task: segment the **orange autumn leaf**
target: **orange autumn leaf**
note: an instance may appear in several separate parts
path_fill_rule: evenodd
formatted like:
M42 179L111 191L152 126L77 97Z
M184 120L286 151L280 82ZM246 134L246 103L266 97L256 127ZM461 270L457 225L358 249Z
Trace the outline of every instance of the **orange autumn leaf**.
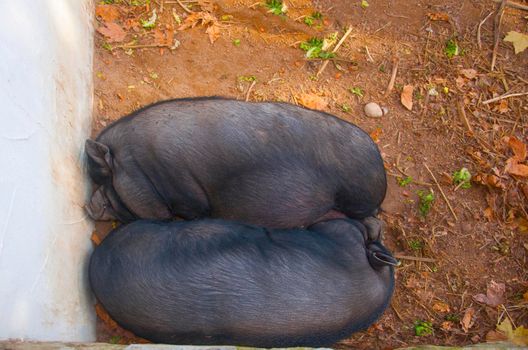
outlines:
M98 28L97 27L97 31L101 34L106 37L109 43L116 42L122 42L125 38L127 33L117 24L113 22L109 22Z
M449 305L443 302L435 302L432 307L434 311L441 313L445 313L450 312L450 308Z
M375 129L369 134L372 139L375 143L379 143L381 134L382 134L382 129L379 127Z
M412 110L413 102L413 93L414 87L411 85L405 85L403 88L401 95L401 101L402 105L406 107L408 110Z
M91 236L91 240L95 246L98 246L101 242L101 240L96 231L94 231Z
M528 165L520 164L517 162L516 158L509 158L506 163L505 172L509 173L509 174L518 176L523 177L528 177Z
M206 25L216 23L217 21L216 17L211 14L212 13L204 12L196 12L191 14L185 19L185 20L183 24L178 27L178 30L182 30L190 28L194 28L197 24Z
M506 99L502 99L493 109L493 110L499 113L503 114L507 113L510 109L508 107L508 102Z
M206 30L206 35L207 33L211 44L215 42L220 36L220 26L216 23L211 24Z
M474 317L475 309L471 307L469 307L466 311L460 323L464 332L467 333L472 326L473 326L475 322Z
M518 159L517 160L517 161L522 162L526 159L527 155L527 148L526 144L521 141L514 136L512 136L508 138L508 144L514 154L514 158Z
M307 108L318 110L322 110L327 107L328 103L327 99L323 97L317 95L304 93L305 94L301 94L298 98L301 105Z
M96 16L98 17L105 22L112 22L119 18L120 14L118 9L116 6L112 5L108 5L102 4L104 5L97 5L96 8Z
M443 12L440 12L436 13L428 13L427 15L431 21L449 21L449 16L447 13Z

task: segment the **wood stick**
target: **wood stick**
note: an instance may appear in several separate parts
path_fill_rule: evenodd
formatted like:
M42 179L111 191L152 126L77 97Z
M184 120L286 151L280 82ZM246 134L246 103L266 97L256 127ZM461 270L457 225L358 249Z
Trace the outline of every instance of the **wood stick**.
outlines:
M528 11L528 6L526 5L521 4L511 1L506 1L506 6L509 7L517 9L524 10ZM492 0L496 3L501 3L502 0Z
M179 0L176 0L178 4L182 7L184 11L190 14L191 14L194 12L190 10Z
M425 167L432 177L435 183L443 197L449 208L452 214L456 221L458 221L458 218L453 209L449 201L438 182L436 178L432 172L429 168L425 162L424 165Z
M457 107L459 115L466 127L471 134L473 134L473 130L471 124L470 124L465 111L463 99L458 99L457 102Z
M253 80L247 91L245 99L246 102L250 100L249 99L251 91L255 85L256 84L256 80Z
M388 85L387 89L385 93L385 96L389 96L388 95L392 90L393 89L397 73L400 60L398 59L400 58L396 58L393 65L392 71L391 78Z
M334 53L336 52L350 34L352 31L352 26L349 26L347 30L343 36L331 52ZM320 68L316 74L316 77L318 77L324 70L328 64L330 62L326 61L325 61Z
M521 96L528 95L528 92L523 92L521 93L516 93L506 94L490 99L483 101L482 104L487 104L501 100L506 98L515 97Z
M394 257L397 259L408 260L413 261L428 262L435 263L436 261L436 260L432 258L428 258L420 257L410 256L399 254L394 254Z
M493 49L491 65L491 69L489 69L493 72L496 61L496 59L498 51L498 47L500 40L500 26L502 18L507 1L508 0L502 0L497 8L496 13L494 19L494 45Z
M477 38L478 48L481 49L482 49L481 38L481 28L482 26L493 13L493 11L492 10L479 24L477 30Z

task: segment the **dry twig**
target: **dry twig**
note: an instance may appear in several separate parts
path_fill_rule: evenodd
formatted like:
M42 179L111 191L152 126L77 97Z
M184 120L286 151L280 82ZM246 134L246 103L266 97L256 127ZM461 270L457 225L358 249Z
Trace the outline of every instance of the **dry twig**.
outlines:
M502 18L507 1L508 0L502 0L496 10L494 20L494 45L493 49L491 65L491 69L489 70L493 71L494 69L495 64L498 50L498 46L500 41L500 26Z
M423 164L432 177L435 183L441 194L448 206L452 214L456 221L458 221L458 218L451 205L447 197L443 191L436 178L426 163Z
M511 1L506 1L506 6L509 7L522 10L528 11L528 6L526 5L521 4ZM502 0L492 0L497 3L501 3Z
M477 28L477 40L478 48L481 49L482 49L481 38L481 28L482 26L493 13L493 11L492 11L480 22Z
M458 99L460 100L457 100L457 107L459 115L462 121L470 133L473 134L473 130L471 124L470 124L465 112L464 103L462 99Z
M410 256L399 254L394 254L394 257L397 259L407 260L414 261L426 262L435 263L437 259L421 257Z
M343 43L350 34L352 31L352 26L349 26L347 30L343 36L340 40L336 45L332 51L332 53L335 53ZM320 68L316 74L316 77L318 77L324 70L328 64L328 61L325 61Z
M483 101L482 104L487 104L495 102L506 98L515 97L521 96L528 95L528 92L523 92L521 93L514 93L506 94L490 99Z
M387 89L385 93L385 96L389 96L388 95L392 90L394 86L395 81L398 69L399 63L400 62L399 58L396 58L393 65L391 76Z
M194 12L190 10L179 0L176 0L179 5L181 6L184 11L190 14L191 14Z
M252 90L256 83L256 80L253 80L247 91L245 99L246 102L249 101L250 94Z

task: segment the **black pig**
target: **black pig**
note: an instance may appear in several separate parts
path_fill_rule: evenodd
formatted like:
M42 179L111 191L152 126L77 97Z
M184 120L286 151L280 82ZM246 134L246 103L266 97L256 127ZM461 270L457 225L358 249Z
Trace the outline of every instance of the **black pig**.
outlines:
M317 223L306 229L268 229L217 219L186 221L137 221L114 230L95 250L90 261L89 277L95 295L115 321L137 335L155 342L181 344L232 344L261 347L327 346L357 331L365 328L378 319L388 305L394 287L394 259L379 241L366 240L365 228L357 220L339 219Z
M171 219L175 217L190 219L209 217L228 219L274 228L303 227L313 223L330 210L336 210L349 217L359 219L375 214L384 198L386 190L386 174L378 148L368 135L356 126L328 114L283 103L251 103L218 98L198 98L164 101L144 108L121 119L104 129L95 140L87 140L88 170L94 182L99 186L87 207L89 214L96 220L117 219L125 223L137 218L150 219Z

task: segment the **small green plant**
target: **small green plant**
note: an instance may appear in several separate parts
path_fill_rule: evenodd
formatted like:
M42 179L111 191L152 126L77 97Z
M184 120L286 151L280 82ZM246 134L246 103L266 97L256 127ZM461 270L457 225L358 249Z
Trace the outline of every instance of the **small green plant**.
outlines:
M386 68L384 64L381 64L378 68L379 71L383 73L387 72L386 71Z
M397 179L399 186L404 187L411 183L413 181L412 177L408 176L404 178L397 178Z
M341 106L341 110L346 113L349 113L351 111L351 107L347 104L342 104Z
M412 239L408 241L408 244L411 249L415 251L420 251L423 247L423 243L421 240L417 239Z
M456 314L448 314L445 316L445 320L453 322L459 322L460 320L460 316Z
M121 337L119 336L113 336L109 339L109 343L112 344L119 344L120 340L121 342Z
M306 58L318 58L327 59L335 57L335 54L324 50L323 49L324 40L319 38L312 38L307 41L300 44L300 48L306 52Z
M358 96L359 97L363 97L364 95L364 90L359 87L353 87L348 90L353 94Z
M238 47L239 45L240 47L241 41L240 39L239 39L234 39L233 41L233 45Z
M130 5L135 6L139 6L150 5L150 0L131 0L130 3Z
M239 76L238 79L240 82L252 82L257 80L257 78L253 75L249 75L251 76Z
M105 42L102 44L102 48L108 51L112 51L113 49L112 45L108 44L110 43Z
M151 29L155 27L156 25L157 16L156 9L153 9L151 17L147 20L141 20L141 24L143 28L147 29Z
M423 321L419 320L415 322L414 327L415 335L418 336L425 336L429 335L433 333L433 327L431 323L427 321Z
M316 21L320 21L323 19L323 15L319 12L315 12L310 15L305 17L304 19L304 23L309 26L313 26L313 25Z
M114 4L114 0L104 0L100 3L107 4Z
M452 180L454 184L464 189L472 188L471 187L471 175L468 169L464 167L459 170L460 171L455 171L453 174Z
M417 192L420 201L419 202L419 210L420 214L422 217L426 217L430 211L430 210L435 199L434 193L431 191L426 192L422 190L421 190Z
M369 4L367 0L362 0L361 2L361 6L364 10L365 9L369 7Z
M269 10L267 11L276 15L283 15L285 14L287 10L287 6L280 0L270 0L266 1L265 5Z
M445 55L450 59L461 54L461 51L457 43L454 39L451 39L446 42L446 44L444 50Z

